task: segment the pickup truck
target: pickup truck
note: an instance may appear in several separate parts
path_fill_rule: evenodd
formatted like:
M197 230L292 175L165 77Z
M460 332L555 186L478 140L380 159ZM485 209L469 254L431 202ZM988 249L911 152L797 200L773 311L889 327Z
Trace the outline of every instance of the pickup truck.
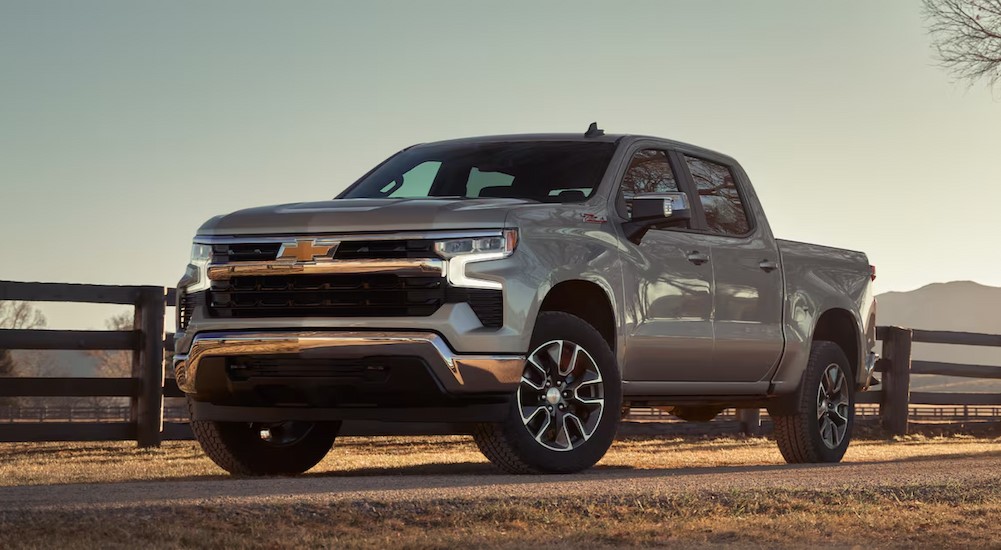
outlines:
M685 421L708 421L727 407L768 408L780 452L789 463L840 461L852 437L855 394L873 383L875 329L874 270L863 253L776 239L744 169L729 156L679 142L637 135L606 135L594 125L585 133L478 137L411 146L382 162L332 200L252 208L212 218L196 232L190 263L178 287L175 375L188 398L194 434L209 457L223 469L238 475L298 474L312 468L329 452L344 421L388 434L420 429L472 435L480 450L499 468L510 473L569 473L589 468L605 455L629 407L663 407Z

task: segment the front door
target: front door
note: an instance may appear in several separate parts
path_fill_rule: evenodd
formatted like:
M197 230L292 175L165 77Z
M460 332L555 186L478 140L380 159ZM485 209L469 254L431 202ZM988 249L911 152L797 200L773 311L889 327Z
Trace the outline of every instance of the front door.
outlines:
M628 242L623 252L626 337L622 379L634 382L679 382L700 380L711 365L713 349L713 330L711 317L713 304L713 270L710 251L702 235L683 229L651 229L637 246ZM642 149L634 153L622 181L618 201L619 214L628 219L631 198L638 193L680 191L666 150Z

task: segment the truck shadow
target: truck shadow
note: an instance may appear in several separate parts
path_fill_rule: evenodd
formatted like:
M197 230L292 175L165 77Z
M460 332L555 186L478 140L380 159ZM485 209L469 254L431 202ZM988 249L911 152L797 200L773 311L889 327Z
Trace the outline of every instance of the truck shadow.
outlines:
M489 479L504 478L514 483L520 480L530 483L541 479L550 480L578 480L591 478L628 477L639 478L709 474L778 472L791 470L820 468L827 469L852 468L869 465L1001 457L1001 451L986 451L978 453L961 453L906 457L887 460L871 460L835 463L783 464L657 468L643 468L626 465L598 465L581 473L573 474L514 475L505 473L488 463L476 462L444 463L434 463L394 467L372 467L322 472L307 473L302 476L308 478L340 478L386 476L437 476L460 477L485 476Z

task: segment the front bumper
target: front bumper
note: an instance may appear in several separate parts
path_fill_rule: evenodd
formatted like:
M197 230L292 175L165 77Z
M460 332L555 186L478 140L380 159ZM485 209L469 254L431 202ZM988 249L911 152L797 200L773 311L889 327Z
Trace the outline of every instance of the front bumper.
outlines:
M312 359L359 360L374 357L412 357L422 359L446 394L459 395L509 393L515 391L520 381L526 360L525 355L507 354L459 354L454 352L440 335L428 332L299 331L230 331L201 333L195 336L187 354L176 355L174 359L175 374L179 388L186 393L195 395L204 390L200 382L199 367L204 360L217 357L275 356L308 357Z

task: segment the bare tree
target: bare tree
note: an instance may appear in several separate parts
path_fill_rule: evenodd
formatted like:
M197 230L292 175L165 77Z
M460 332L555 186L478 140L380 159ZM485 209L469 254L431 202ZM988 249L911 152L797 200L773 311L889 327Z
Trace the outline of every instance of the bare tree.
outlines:
M1001 0L923 0L924 12L940 63L960 80L965 80L972 83L984 78L990 87L1001 84Z
M132 353L128 351L114 350L93 350L88 353L97 360L96 374L101 377L130 377L132 366ZM128 311L110 317L105 321L105 325L108 330L119 331L129 331L134 329L134 315Z
M29 302L17 301L0 301L0 329L32 329L44 327L46 323L45 316ZM15 374L17 366L10 349L0 349L0 376L10 376Z
M16 301L0 301L0 329L31 329L44 327L46 323L44 315L28 302ZM15 376L19 373L19 366L10 349L0 349L0 377ZM16 398L0 398L0 405L11 405L17 402Z

